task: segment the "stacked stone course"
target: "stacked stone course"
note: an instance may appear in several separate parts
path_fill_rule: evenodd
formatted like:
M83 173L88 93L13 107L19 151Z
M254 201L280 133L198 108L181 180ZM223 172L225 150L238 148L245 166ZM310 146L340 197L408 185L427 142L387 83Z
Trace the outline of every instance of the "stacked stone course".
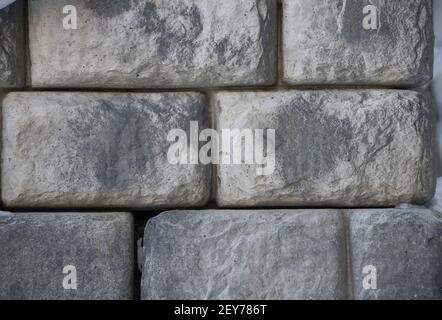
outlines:
M434 42L431 0L398 1L366 0L155 0L99 1L19 0L0 11L0 91L2 119L1 199L5 212L0 214L0 299L170 299L442 299L442 218L436 198L429 209L422 208L435 194L437 173L436 114L431 95L419 89L432 80ZM204 141L199 132L220 132L224 130L275 130L273 170L263 176L261 164L203 163L198 157ZM190 142L188 163L170 161L171 131L180 130ZM143 238L135 243L139 219L159 213L147 221ZM227 155L212 148L211 159Z

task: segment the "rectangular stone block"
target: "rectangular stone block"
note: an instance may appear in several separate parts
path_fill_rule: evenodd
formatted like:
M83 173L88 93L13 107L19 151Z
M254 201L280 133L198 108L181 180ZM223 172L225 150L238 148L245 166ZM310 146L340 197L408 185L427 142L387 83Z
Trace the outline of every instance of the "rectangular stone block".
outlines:
M217 127L220 136L223 130L229 130L233 138L220 143L220 154L244 152L254 158L246 160L243 153L241 161L236 162L220 159L217 171L217 202L222 207L279 206L379 207L394 206L400 203L410 203L421 204L432 198L434 193L436 168L435 153L435 117L430 97L416 92L395 90L322 90L304 91L293 90L272 92L219 92L212 98L216 107ZM242 135L244 139L241 148L234 148L232 141ZM260 138L264 143L264 148L257 147ZM268 137L274 129L274 142ZM267 161L259 158L267 154ZM247 150L244 141L249 141ZM229 154L230 160L236 156ZM234 133L234 128L241 132ZM223 148L230 144L230 149Z
M142 282L142 299L183 299L187 300L202 299L236 299L240 300L259 299L343 299L346 295L346 280L345 239L342 220L337 211L331 210L228 211L210 210L208 211L176 211L164 213L148 221L145 231L144 244L144 262Z
M409 209L357 210L348 212L349 220L353 282L353 294L355 299L442 299L442 215L431 210L413 208Z
M287 83L296 85L315 84L354 85L418 86L431 80L434 39L432 21L432 0L400 1L368 0L283 0L283 80Z
M72 7L63 14L64 3L57 0L30 1L30 46L32 85L36 87L93 87L108 88L195 87L258 85L272 85L276 80L276 45L277 41L276 14L276 1L272 0L203 0L144 0L122 1L107 0L95 1L71 0L68 5L74 6L77 16L77 29L73 29L68 17L73 14ZM64 19L68 29L64 29Z
M0 299L13 300L84 300L131 299L133 294L133 268L134 264L133 239L133 220L131 214L123 213L9 213L2 212L0 218Z
M198 93L158 93L154 94L132 93L68 93L34 92L30 93L11 93L4 99L3 112L2 200L9 207L78 208L100 207L137 208L143 209L165 207L183 207L204 205L210 194L211 167L202 165L177 165L169 163L167 155L170 144L167 139L170 130L181 129L188 133L191 121L198 121L200 128L208 127L207 105L205 95Z
M25 65L24 42L24 22L23 1L20 0L15 3L10 5L6 8L0 9L0 89L18 88L25 86Z

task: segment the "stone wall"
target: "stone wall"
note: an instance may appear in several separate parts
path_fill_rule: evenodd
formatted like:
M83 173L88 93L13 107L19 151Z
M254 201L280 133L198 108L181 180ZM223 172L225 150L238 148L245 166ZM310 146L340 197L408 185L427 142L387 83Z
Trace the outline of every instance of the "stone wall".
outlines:
M434 28L439 37L433 38L433 1L333 0L95 0L71 0L68 4L55 0L19 0L0 10L0 89L2 128L0 243L0 299L442 299L442 187L433 200L439 173L437 127L440 85L441 1L434 1Z

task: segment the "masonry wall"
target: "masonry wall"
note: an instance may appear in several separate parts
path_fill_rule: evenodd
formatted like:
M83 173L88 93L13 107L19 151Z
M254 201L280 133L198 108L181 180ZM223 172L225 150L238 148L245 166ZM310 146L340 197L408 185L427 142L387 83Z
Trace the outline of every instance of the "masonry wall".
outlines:
M0 299L442 299L442 218L435 192L438 173L437 107L427 88L432 82L434 57L433 4L430 0L401 1L283 0L162 0L94 1L20 0L0 10L0 78L2 117L1 197L4 212L0 214ZM431 90L438 95L437 81Z

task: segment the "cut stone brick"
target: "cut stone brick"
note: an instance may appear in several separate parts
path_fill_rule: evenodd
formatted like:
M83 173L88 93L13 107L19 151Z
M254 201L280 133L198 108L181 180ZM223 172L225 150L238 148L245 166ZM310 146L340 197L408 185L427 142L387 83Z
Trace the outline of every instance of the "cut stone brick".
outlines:
M130 214L120 213L26 213L0 213L0 299L37 300L131 299L133 294L133 220Z
M17 2L7 7L0 10L0 89L16 88L23 87L25 83L25 66L24 43L24 24L23 1L17 1Z
M345 240L342 220L337 211L329 210L229 211L209 210L211 211L179 211L164 213L150 220L146 226L144 242L145 256L142 283L142 299L269 299L344 299L346 294L346 281Z
M432 1L427 0L405 1L364 0L357 1L337 0L283 0L283 57L284 81L290 84L326 84L349 85L359 84L407 86L416 86L430 81L432 77L432 66L434 39L432 23Z
M206 98L202 93L160 93L156 94L128 93L11 93L5 97L3 107L3 135L2 198L5 204L10 207L76 208L103 207L136 208L184 207L204 205L210 194L211 167L202 165L175 165L169 163L167 155L170 144L167 139L170 130L179 129L189 131L190 121L198 121L201 128L208 126Z
M350 233L354 299L442 299L442 216L438 213L423 209L407 209L358 210L349 212L349 223ZM372 282L375 274L376 281Z
M254 164L243 165L225 164L221 158L217 174L217 203L223 207L278 206L383 207L395 206L400 203L423 204L433 197L436 182L435 139L435 117L430 97L413 91L385 90L353 90L301 91L294 90L273 92L222 92L215 95L213 100L216 107L218 133L225 129L255 130L255 144L258 131L254 129L276 129L274 173L267 164L268 175L259 175L256 154Z
M125 88L168 87L195 87L257 85L272 85L276 80L276 44L277 40L276 23L276 0L207 0L203 1L185 0L147 0L117 1L111 0L93 1L73 0L68 3L76 7L78 19L78 30L63 30L63 10L66 4L56 0L30 1L30 44L32 84L37 87L82 87Z

